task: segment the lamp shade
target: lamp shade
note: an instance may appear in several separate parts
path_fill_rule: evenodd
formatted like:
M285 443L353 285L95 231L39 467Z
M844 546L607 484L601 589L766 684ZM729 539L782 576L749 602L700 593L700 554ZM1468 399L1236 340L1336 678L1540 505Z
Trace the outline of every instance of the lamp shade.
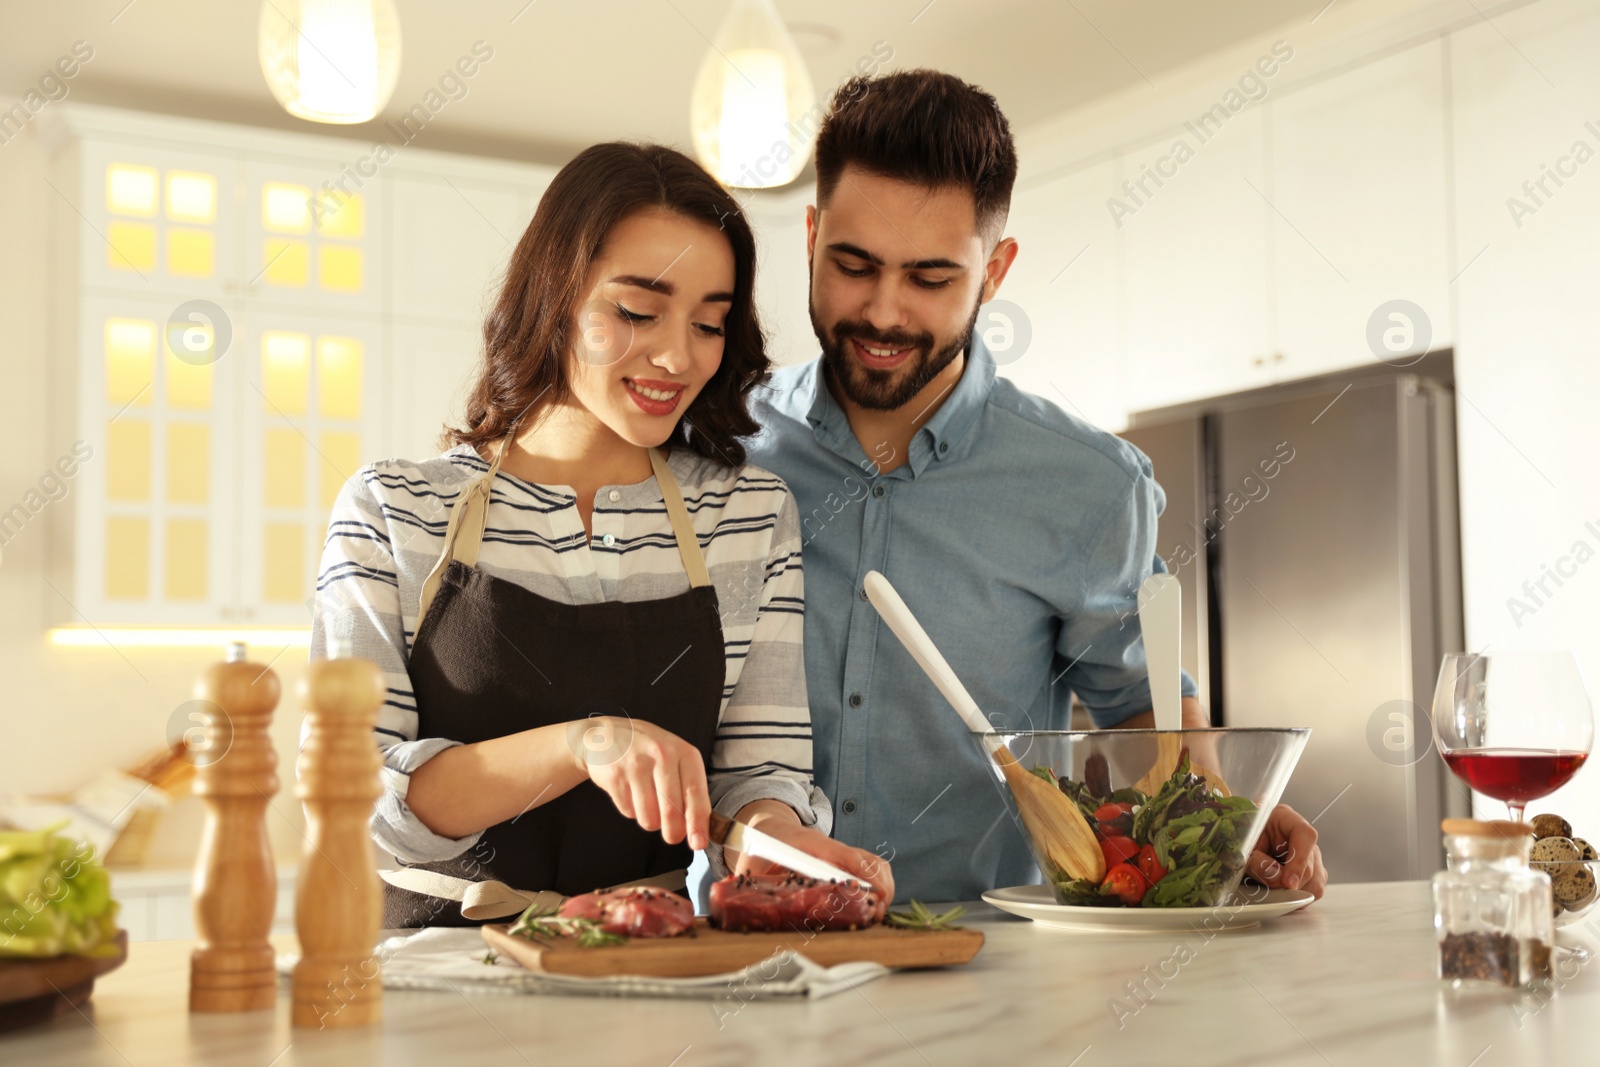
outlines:
M772 188L794 181L809 159L821 117L813 84L795 42L779 18L771 0L736 0L698 70L691 101L691 124L695 149L701 163L725 185L744 188Z
M258 55L263 74L274 97L291 115L311 121L334 124L361 123L373 119L392 97L399 71L401 42L399 22L392 0L263 0L258 27Z

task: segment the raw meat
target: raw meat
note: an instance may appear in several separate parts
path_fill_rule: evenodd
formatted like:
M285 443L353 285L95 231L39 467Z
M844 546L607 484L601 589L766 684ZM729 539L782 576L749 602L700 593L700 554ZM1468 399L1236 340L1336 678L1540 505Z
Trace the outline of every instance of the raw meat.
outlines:
M870 926L882 920L887 905L875 889L852 882L821 881L794 874L755 876L730 876L711 885L709 893L710 921L715 926L728 931L798 931L853 930Z
M694 926L694 907L686 898L667 890L648 887L629 887L605 892L595 892L569 898L558 911L561 917L597 920L605 931L629 937L669 937L684 933Z

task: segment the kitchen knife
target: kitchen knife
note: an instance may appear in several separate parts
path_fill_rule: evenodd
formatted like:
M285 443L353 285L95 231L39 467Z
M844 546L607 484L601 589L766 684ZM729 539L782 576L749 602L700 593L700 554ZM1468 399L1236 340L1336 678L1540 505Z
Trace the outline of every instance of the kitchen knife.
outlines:
M710 819L710 836L712 841L741 852L777 863L801 875L824 881L850 881L866 885L864 880L748 825L713 812Z

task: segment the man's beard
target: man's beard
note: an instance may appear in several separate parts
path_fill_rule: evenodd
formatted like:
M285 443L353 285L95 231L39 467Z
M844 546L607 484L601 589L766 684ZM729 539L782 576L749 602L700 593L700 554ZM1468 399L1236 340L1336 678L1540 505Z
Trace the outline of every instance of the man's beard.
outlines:
M967 324L955 339L935 350L935 340L930 333L912 334L900 331L880 332L861 322L838 322L829 332L818 319L814 303L808 298L808 307L814 331L822 348L823 365L842 394L860 408L888 412L904 406L965 351L969 344L981 304L975 302ZM865 367L845 349L850 338L879 347L915 349L902 366L889 371Z

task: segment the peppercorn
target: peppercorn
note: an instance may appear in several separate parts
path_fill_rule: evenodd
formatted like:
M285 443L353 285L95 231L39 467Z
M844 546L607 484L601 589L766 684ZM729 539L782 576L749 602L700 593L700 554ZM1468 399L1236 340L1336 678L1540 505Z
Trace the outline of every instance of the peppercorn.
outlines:
M1455 980L1481 980L1512 986L1517 985L1518 949L1515 939L1506 933L1472 932L1447 934L1440 943L1440 978Z

